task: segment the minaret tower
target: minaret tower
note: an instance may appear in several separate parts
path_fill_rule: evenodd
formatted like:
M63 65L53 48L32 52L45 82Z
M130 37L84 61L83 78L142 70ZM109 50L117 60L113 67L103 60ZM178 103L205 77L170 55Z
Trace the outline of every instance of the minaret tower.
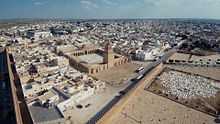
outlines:
M109 65L107 66L109 67L113 67L114 65L114 53L112 49L111 44L108 42L105 46L104 60L104 63Z

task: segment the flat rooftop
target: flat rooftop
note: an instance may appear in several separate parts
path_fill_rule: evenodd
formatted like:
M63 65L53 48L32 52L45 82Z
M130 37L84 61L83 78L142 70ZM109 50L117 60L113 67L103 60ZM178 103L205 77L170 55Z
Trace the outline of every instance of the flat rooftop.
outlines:
M89 64L98 64L103 63L103 56L96 54L90 54L86 55L78 56L78 58L79 58L81 62L85 62Z
M39 122L51 121L56 120L64 118L63 117L60 113L55 107L53 108L45 108L38 105L34 105L32 106L28 106L32 116L32 120L33 118L34 122L41 123Z

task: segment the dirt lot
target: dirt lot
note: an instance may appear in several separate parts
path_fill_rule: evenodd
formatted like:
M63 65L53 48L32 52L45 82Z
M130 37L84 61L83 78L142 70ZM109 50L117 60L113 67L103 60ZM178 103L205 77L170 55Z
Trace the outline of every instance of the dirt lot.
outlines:
M182 71L196 74L206 77L209 77L216 80L220 80L220 75L219 77L220 73L220 68L206 67L194 67L188 66L172 65L167 65L168 68L169 66L169 68Z
M91 75L101 80L108 82L109 84L118 85L122 83L123 83L123 81L127 80L131 75L135 73L135 71L139 66L140 65L129 63L116 67L103 71L94 75Z
M208 115L192 109L186 107L180 104L174 102L162 97L158 96L147 91L140 91L126 106L120 114L116 117L112 123L116 124L120 124L124 123L129 124L213 124L214 117Z

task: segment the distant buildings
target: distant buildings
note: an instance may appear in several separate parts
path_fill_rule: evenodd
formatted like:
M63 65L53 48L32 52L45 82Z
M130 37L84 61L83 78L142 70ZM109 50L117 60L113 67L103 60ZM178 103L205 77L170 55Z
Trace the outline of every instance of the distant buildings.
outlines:
M31 30L27 32L27 37L30 39L32 39L36 41L42 39L50 37L52 37L52 33L48 31L35 31Z
M196 52L196 47L201 45L206 48L207 44L215 50L219 50L219 31L220 29L218 25L205 23L193 22L187 22L164 20L111 20L103 21L98 20L96 21L71 22L63 21L52 21L35 24L31 24L22 26L15 26L4 30L0 29L0 46L8 46L14 57L16 65L17 76L20 80L20 90L19 94L23 96L34 123L39 124L55 124L64 123L68 117L66 114L69 110L82 107L80 103L85 100L105 90L106 86L105 82L92 78L92 74L101 73L105 70L122 65L129 62L133 59L140 61L153 61L158 59L163 56L165 51L174 47L178 49L180 45L183 51L187 51L192 50ZM220 66L220 56L205 56L203 57L187 54L176 53L165 62L168 64L186 64L194 66ZM0 74L0 81L4 81L3 77ZM5 87L3 82L2 89ZM5 102L3 100L0 105ZM105 41L111 41L108 43Z

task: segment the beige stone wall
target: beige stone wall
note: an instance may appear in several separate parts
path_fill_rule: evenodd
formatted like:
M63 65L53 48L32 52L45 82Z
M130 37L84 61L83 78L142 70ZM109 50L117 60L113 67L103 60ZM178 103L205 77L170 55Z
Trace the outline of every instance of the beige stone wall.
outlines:
M120 66L121 65L129 62L129 59L126 57L121 57L114 60L114 66Z
M74 56L78 56L90 54L98 52L96 51L98 50L94 48L94 49L89 48L91 49L86 49L72 52L73 57Z
M96 65L89 68L89 74L94 74L104 70L108 69L108 65L106 64L98 64L100 65Z
M120 66L120 65L125 64L129 62L129 59L125 57L123 57L116 59L112 60L113 65L112 63L112 65L106 64L102 64L93 66L89 68L89 74L94 74L99 72L102 71L106 70L113 67Z

